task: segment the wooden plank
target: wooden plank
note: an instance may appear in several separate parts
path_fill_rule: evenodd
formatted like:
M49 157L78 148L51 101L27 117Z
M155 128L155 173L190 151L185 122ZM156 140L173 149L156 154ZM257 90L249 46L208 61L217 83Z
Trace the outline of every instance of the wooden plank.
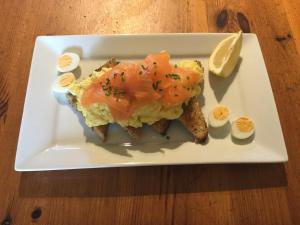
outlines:
M22 1L13 0L1 2L0 15L0 26L2 34L0 41L0 159L0 223L5 224L137 224L295 224L300 220L298 212L300 208L300 155L299 151L300 119L296 115L300 114L299 63L299 27L296 19L300 12L298 1L277 0L273 1L251 0L247 1L211 0L204 1L192 0L171 0L95 1L57 1L40 1L28 0ZM126 168L27 173L21 174L13 171L13 166L33 46L36 35L55 34L125 33L176 32L233 32L240 29L257 33L262 48L278 109L290 158L288 164L252 165L208 165Z
M1 102L9 96L9 104L5 110L6 120L0 124L1 129L0 137L1 145L0 157L6 161L0 164L1 179L0 183L2 188L0 194L1 203L0 212L0 221L16 224L31 224L33 220L31 214L33 213L36 223L43 224L74 224L79 223L98 224L99 220L106 224L133 224L142 221L152 223L157 220L164 224L172 219L172 198L161 196L152 197L151 193L159 188L160 180L156 178L166 179L161 172L167 169L159 168L142 169L136 168L131 169L101 170L51 173L23 174L13 172L13 166L16 146L33 46L36 35L110 33L186 32L207 30L206 18L191 25L189 21L195 17L194 9L205 16L205 6L203 2L196 2L189 6L184 1L178 5L174 2L158 1L154 3L150 1L133 1L129 2L117 1L108 1L104 2L94 1L42 1L38 4L34 0L20 1L14 0L1 3L1 9L0 27L5 36L0 39L1 87L5 86L6 91L1 93ZM147 175L154 185L150 186L138 182L139 177L144 175L140 171L149 171ZM38 214L34 212L39 208L41 209L40 218L36 218ZM125 188L125 196L114 196L121 192ZM40 196L32 196L32 193L40 193ZM161 207L157 207L157 202L161 203ZM144 197L144 192L149 193ZM152 216L149 211L154 213ZM171 13L168 9L172 9ZM100 176L102 180L98 180Z
M299 27L300 21L299 13L300 11L300 5L298 0L283 0L283 3L287 17L288 20L290 25L291 31L292 34L296 44L298 53L300 53L300 25Z
M220 19L220 12L227 12L229 18L225 26L219 26L208 20L212 32L221 30L230 31L235 31L249 27L249 30L257 34L260 42L273 90L289 154L289 163L286 164L286 170L288 182L291 185L288 189L282 188L268 192L263 190L259 191L254 196L248 195L239 195L239 193L233 193L233 198L241 198L240 203L245 202L245 207L236 207L237 214L250 214L246 207L251 207L251 216L247 219L257 224L278 224L276 223L289 224L300 220L299 214L294 210L288 211L288 205L294 209L299 208L299 193L294 190L299 190L299 173L300 169L299 164L299 153L298 148L299 144L299 128L297 128L299 123L299 118L291 117L291 112L299 112L300 109L298 104L300 93L299 89L295 88L299 85L298 75L300 71L299 62L299 55L296 50L296 46L282 1L246 1L236 1L235 4L230 4L229 1L218 1L217 8L213 9L209 5L207 8L212 10L208 10L209 18L215 17ZM255 214L262 212L260 217L253 216L253 210L257 210ZM239 22L238 15L243 18L244 23ZM245 222L241 217L239 222ZM272 204L269 203L273 200Z

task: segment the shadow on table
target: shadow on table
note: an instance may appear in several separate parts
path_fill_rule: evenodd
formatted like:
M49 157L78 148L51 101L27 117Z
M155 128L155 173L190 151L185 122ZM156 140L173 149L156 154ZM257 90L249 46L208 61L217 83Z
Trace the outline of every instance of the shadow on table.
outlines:
M235 164L233 165L196 165L174 166L140 167L99 169L40 172L30 172L22 173L19 189L19 195L22 197L98 197L127 196L152 195L160 195L176 193L188 193L211 192L229 191L276 187L287 186L284 164Z

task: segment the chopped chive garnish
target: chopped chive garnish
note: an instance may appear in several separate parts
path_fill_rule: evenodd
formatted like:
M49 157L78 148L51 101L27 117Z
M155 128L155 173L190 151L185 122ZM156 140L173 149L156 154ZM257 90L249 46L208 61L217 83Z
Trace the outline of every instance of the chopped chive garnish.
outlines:
M115 88L112 92L114 96L118 96L117 97L121 95L125 94L125 92L126 91Z
M124 83L125 79L125 75L123 71L120 76L121 76L121 79Z
M166 74L165 76L166 78L170 78L176 80L180 80L180 76L177 74L173 74L175 73L171 74Z
M157 82L156 80L156 82L152 84L153 89L156 90L157 90L158 86L161 82L159 79Z

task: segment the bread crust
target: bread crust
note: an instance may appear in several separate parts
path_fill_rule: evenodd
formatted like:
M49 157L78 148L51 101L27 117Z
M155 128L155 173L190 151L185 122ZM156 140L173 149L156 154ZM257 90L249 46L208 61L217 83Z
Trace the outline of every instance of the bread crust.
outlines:
M206 139L208 135L208 128L203 114L201 108L200 104L197 98L198 97L193 97L189 102L188 104L184 106L184 111L182 115L181 115L179 119L180 121L186 128L195 138L195 142L204 142Z

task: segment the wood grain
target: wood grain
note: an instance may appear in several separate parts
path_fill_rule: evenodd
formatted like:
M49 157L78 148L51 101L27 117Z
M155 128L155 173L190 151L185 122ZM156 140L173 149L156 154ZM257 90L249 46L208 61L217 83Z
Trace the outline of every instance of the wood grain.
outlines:
M1 89L0 96L0 122L1 120L4 124L6 120L7 113L9 102L9 98L8 87L6 78L2 75L0 73L0 91Z
M224 0L152 0L70 1L0 0L0 26L2 35L0 41L0 224L108 224L272 224L299 224L300 218L300 138L300 77L300 41L299 19L300 3L296 0L244 0L240 1ZM283 164L162 166L158 167L100 169L87 170L27 173L18 173L14 171L13 166L34 41L37 35L111 33L193 32L231 32L240 30L257 33L261 45L275 98L289 155L289 163Z
M298 0L284 0L283 3L287 17L288 20L290 24L291 32L292 30L294 40L297 47L298 53L300 53L300 25L299 27L300 20L299 13L300 9L300 5Z

